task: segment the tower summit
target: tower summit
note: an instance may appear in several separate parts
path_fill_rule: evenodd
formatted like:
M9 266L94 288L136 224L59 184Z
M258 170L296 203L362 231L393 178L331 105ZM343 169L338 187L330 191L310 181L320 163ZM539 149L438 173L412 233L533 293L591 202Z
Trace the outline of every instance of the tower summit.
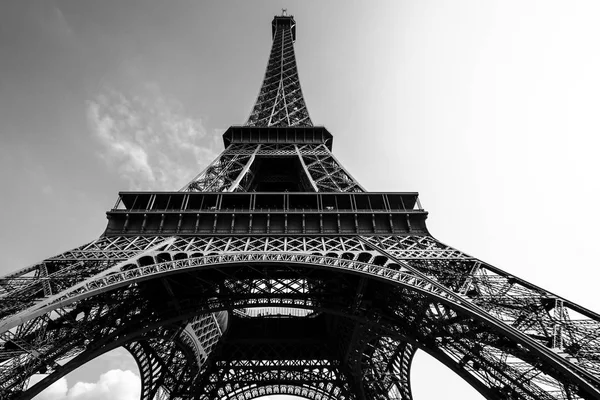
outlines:
M314 400L412 400L410 369L415 351L425 351L450 368L488 399L600 399L600 316L593 312L438 241L429 233L417 193L366 192L332 155L332 136L325 128L312 125L302 94L294 54L295 20L285 12L272 20L273 44L261 90L246 125L231 127L223 134L224 152L179 192L121 192L113 209L107 211L107 228L98 239L0 278L0 399L31 399L59 378L109 350L123 346L135 357L141 377L141 399L250 400L264 395L287 394ZM26 384L34 374L43 378L30 387Z
M296 25L293 16L288 16L284 9L282 16L275 16L272 22L272 33L273 43L263 83L254 107L246 123L247 126L283 127L288 126L300 127L313 126L303 97L299 79L294 50L294 43L296 39Z
M363 188L341 165L331 153L333 138L326 128L313 126L301 89L294 51L294 43L296 36L296 25L293 16L288 16L284 9L283 16L275 16L272 22L273 43L263 82L258 97L246 124L229 128L223 135L225 150L217 159L182 189L187 191L252 192L363 192Z

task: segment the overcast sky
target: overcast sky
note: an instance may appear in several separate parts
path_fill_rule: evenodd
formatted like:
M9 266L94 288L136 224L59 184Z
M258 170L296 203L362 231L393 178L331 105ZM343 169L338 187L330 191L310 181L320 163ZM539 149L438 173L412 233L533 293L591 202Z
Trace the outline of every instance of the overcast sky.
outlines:
M334 135L334 154L368 191L420 191L422 204L430 212L428 227L436 238L496 266L599 312L597 255L600 219L599 140L600 72L600 1L465 1L178 1L6 0L0 3L0 181L3 186L0 211L0 271L1 275L90 241L100 234L119 190L178 190L222 150L220 135L230 125L244 123L258 93L271 45L270 19L284 6L298 21L296 51L303 91L314 124L325 125ZM131 358L117 351L77 371L40 398L109 399L115 389L129 400L137 369ZM462 391L461 381L431 385L431 374L444 374L419 356L413 370L415 399L433 398L442 390L446 398L479 398Z

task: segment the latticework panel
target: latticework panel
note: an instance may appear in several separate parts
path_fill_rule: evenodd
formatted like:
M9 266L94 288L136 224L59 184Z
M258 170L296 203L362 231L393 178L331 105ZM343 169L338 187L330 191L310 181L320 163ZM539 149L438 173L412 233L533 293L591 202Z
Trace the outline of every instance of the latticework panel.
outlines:
M227 312L219 312L217 315L213 314L206 314L198 316L189 321L181 335L180 340L193 350L195 356L199 367L203 365L223 334L226 328L228 319ZM223 323L218 323L220 319Z
M600 317L594 313L476 259L472 258L428 237L417 238L397 237L364 237L365 241L389 255L398 262L422 276L429 278L447 288L478 308L487 317L501 322L519 332L523 340L535 342L543 349L550 349L556 356L568 361L571 368L597 382L600 375ZM449 343L446 351L456 357L460 353L460 361L465 368L470 368L484 379L490 379L483 370L481 359L485 359L503 370L510 381L526 381L537 385L537 392L533 394L534 398L549 398L553 396L572 396L569 386L551 378L541 369L523 359L514 343L494 342L492 347L483 345L487 341L478 336L477 339L460 344L460 349L454 348ZM460 320L443 306L435 305L430 311L443 320ZM434 253L446 253L446 259L432 259L425 254L430 251ZM457 324L457 332L471 330L476 329L474 325ZM407 250L421 252L419 257L408 257ZM502 385L489 381L487 385L500 387L513 385L506 382ZM549 397L546 392L555 393Z
M320 192L362 192L363 190L356 180L347 172L328 149L324 145L320 145L321 152L314 152L304 151L305 146L299 146L300 151L299 154L313 182Z
M368 397L375 397L379 394L384 394L386 397L401 400L412 400L412 393L410 385L410 368L416 349L412 344L402 341L393 339L380 333L376 335L371 334L368 341L368 347L364 347L371 350L366 354L363 350L361 368L364 378L365 391L371 395Z
M248 146L241 149L237 146L231 145L226 149L203 171L182 189L189 191L220 192L233 190L234 183L240 175L248 180L252 180L252 173L248 169L253 163L257 150L260 149L260 145ZM237 186L241 189L247 189L247 182L238 182Z
M193 361L191 357L187 357L182 353L181 344L177 343L175 333L170 335L149 339L143 339L130 342L124 345L134 358L137 363L141 379L141 387L140 400L151 400L157 398L159 393L167 396L177 386L183 384L182 380L189 376L186 370L194 370ZM168 331L160 333L170 333Z
M339 372L339 364L326 360L301 359L287 360L246 360L236 357L232 360L217 360L203 379L201 399L243 399L272 394L295 394L307 398L316 400L335 399L349 399L354 398L350 391L344 374ZM253 354L253 356L260 358L260 354Z
M404 342L425 350L444 362L489 398L503 397L563 399L592 398L599 388L599 316L445 245L428 236L354 237L242 237L104 238L3 278L4 300L28 296L27 302L2 301L4 316L0 324L0 387L8 397L18 394L29 376L39 372L49 375L36 390L106 350L138 340L151 331L180 320L170 331L177 338L194 313L262 307L295 307L347 314L365 320L340 331L339 364L348 376L371 376L361 386L367 397L386 391L410 399L408 372L413 349ZM150 376L143 392L185 390L193 375L172 377L172 385L151 383L163 375L152 352L145 353L130 347L140 360L142 373ZM200 368L193 347L181 340L177 357ZM273 390L288 393L296 384L277 385L264 381ZM41 270L51 261L63 265L43 276ZM254 393L243 385L226 396ZM277 368L265 376L282 376ZM88 261L98 269L88 271ZM353 393L357 390L349 377ZM73 267L74 258L81 261Z
M182 189L186 191L217 192L244 192L259 191L265 183L280 181L296 182L295 187L289 186L290 191L319 192L364 192L363 188L343 167L324 144L291 144L287 145L277 144L230 144L226 150L201 173ZM276 168L283 166L288 168Z

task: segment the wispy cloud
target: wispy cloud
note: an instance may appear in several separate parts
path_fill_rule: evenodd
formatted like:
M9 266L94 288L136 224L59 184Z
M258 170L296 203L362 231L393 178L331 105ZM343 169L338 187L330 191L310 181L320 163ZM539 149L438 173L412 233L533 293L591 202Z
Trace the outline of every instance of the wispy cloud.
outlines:
M126 371L115 369L102 374L97 382L93 383L82 382L78 382L68 389L67 380L63 377L33 399L37 400L135 400L139 399L141 386L139 377L131 371Z
M181 104L162 95L156 85L147 85L147 94L131 96L110 88L87 103L87 118L92 133L101 145L100 155L111 169L118 173L134 190L177 190L190 180L216 156L215 141L208 136L200 120L186 115Z

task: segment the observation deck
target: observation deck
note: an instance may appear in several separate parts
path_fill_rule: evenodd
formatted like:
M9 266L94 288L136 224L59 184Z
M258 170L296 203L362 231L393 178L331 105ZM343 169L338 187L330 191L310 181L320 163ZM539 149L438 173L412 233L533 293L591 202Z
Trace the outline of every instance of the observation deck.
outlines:
M421 206L416 192L387 193L287 192L121 192L113 209L107 212L108 225L103 235L108 236L169 234L176 235L274 235L329 235L333 233L345 235L396 234L427 234L425 222L427 213Z

